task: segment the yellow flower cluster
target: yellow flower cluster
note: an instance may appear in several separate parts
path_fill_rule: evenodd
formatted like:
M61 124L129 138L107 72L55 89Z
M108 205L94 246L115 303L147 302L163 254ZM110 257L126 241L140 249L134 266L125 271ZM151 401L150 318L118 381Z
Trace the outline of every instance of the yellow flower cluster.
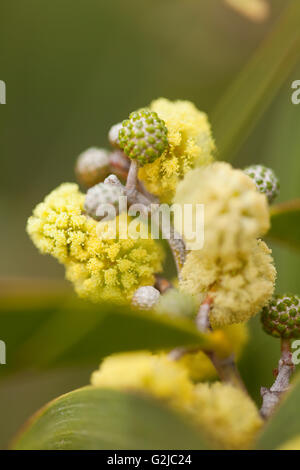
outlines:
M91 379L92 385L99 387L118 389L137 389L153 395L161 399L166 400L176 407L182 408L190 405L193 397L193 385L189 379L187 371L176 362L169 360L165 354L157 355L152 354L149 352L139 352L137 353L123 353L107 357L102 363L99 370L93 373Z
M242 391L228 384L223 384L217 382L211 385L202 383L195 386L195 400L193 410L195 418L212 442L214 448L227 449L246 449L250 447L263 424L263 421L255 405L247 395Z
M222 336L220 339L222 346L224 355L223 358L228 357L233 354L237 360L241 357L243 349L247 342L249 336L247 324L242 323L240 324L228 325L217 331ZM190 378L194 381L200 381L209 380L215 378L217 375L216 371L209 358L201 350L200 352L185 354L178 362L187 369Z
M136 353L118 354L106 358L101 365L99 370L93 373L91 379L92 385L97 387L127 390L135 390L152 395L178 410L185 413L198 425L214 447L226 449L241 449L250 447L262 424L262 420L253 402L241 391L228 384L215 383L211 386L204 383L195 385L189 378L186 368L180 363L172 361L164 355L156 355L146 352Z
M122 302L130 300L135 290L144 285L150 285L154 283L154 274L160 271L163 253L159 244L150 238L132 238L129 234L130 222L126 214L122 214L109 224L103 222L99 223L83 214L84 196L80 192L76 184L65 183L53 191L34 209L33 216L28 219L27 230L34 243L42 253L50 254L56 258L65 265L67 279L74 283L75 289L80 297L96 302L103 300ZM114 223L116 230L114 238L107 237Z
M278 449L279 450L300 450L300 434L297 434L296 436L290 439L281 445Z
M175 201L184 208L184 204L192 204L195 218L196 204L204 204L205 217L204 228L204 244L203 249L192 249L188 255L181 273L180 288L185 292L195 295L200 303L204 300L208 293L213 300L210 316L210 320L213 327L220 327L233 323L239 323L247 320L258 312L269 300L273 293L276 273L270 251L264 242L256 239L267 231L269 227L269 211L266 197L258 192L250 178L241 171L233 169L229 164L217 162L204 168L192 170L178 186ZM181 227L188 229L191 223L187 218L182 226L178 226L178 219L175 218L176 230L181 231ZM191 244L187 244L188 248L194 248Z
M271 255L271 251L262 240L253 240L252 251L243 259L238 258L229 265L221 262L217 263L208 258L200 251L192 251L188 254L187 259L181 274L181 289L197 296L200 303L204 300L208 292L213 300L211 308L210 319L212 326L216 328L233 323L245 322L260 311L266 305L273 294L276 272Z
M193 223L196 219L197 204L204 204L204 250L206 255L216 259L222 258L224 262L230 263L239 254L243 255L248 253L254 239L266 233L269 228L269 209L266 197L257 191L255 184L243 171L232 168L228 163L216 162L208 166L190 171L178 186L174 202L181 206L184 213L185 204L191 204L193 210L190 214L186 211L187 215L181 224L181 217L175 216L174 222L176 230L184 236L188 249L197 249L192 240L188 240L188 230L193 228Z
M151 110L157 113L160 118L164 121L168 130L168 138L169 146L162 156L152 163L147 164L139 170L139 178L145 183L147 190L160 198L162 202L171 202L179 181L183 178L186 173L193 168L201 166L212 161L212 156L215 149L215 145L212 137L210 125L206 114L198 110L193 103L186 101L178 101L172 102L163 98L152 102L150 106Z

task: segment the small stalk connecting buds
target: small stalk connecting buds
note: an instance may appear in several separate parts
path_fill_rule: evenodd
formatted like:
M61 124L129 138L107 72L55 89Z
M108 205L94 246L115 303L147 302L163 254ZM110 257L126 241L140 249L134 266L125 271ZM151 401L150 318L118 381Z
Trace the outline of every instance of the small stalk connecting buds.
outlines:
M75 171L78 179L82 185L88 188L93 186L101 181L103 181L109 173L109 152L104 149L96 148L92 147L80 154L77 160Z
M295 295L293 296L283 295L281 296L277 296L262 310L261 319L265 332L275 337L279 337L287 339L298 338L300 337L300 298Z
M292 338L300 338L300 299L298 296L282 295L278 295L262 311L261 317L263 328L269 335L281 338L281 355L276 372L276 379L273 385L269 388L261 387L261 394L263 401L260 413L264 418L268 418L273 412L279 402L282 395L288 390L291 376L294 370L290 343Z
M276 176L273 170L262 165L254 165L247 167L244 171L254 182L256 186L258 191L266 195L270 204L274 201L274 199L278 196L280 187L278 178Z
M117 210L119 203L119 198L125 194L121 185L119 185L107 182L105 183L100 183L94 186L88 190L86 196L84 206L86 213L90 216L97 220L101 220L104 215L105 209L104 205L113 205ZM101 210L103 207L104 211Z
M160 119L156 113L145 108L145 109L131 113L128 120L123 121L122 127L119 131L119 145L130 159L136 160L142 165L153 162L162 155L168 146L167 131L165 123Z
M134 294L132 300L132 305L141 309L150 310L156 305L159 300L160 296L160 292L155 288L151 286L144 286L139 288L138 288Z

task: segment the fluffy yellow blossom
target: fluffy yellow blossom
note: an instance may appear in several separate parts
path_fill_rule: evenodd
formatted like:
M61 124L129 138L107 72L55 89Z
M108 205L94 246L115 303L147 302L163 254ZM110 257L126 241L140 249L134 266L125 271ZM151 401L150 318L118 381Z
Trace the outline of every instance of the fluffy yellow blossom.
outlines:
M290 439L283 444L277 449L280 450L300 450L300 434L297 435L291 439Z
M101 364L99 369L92 374L91 381L93 386L128 390L132 389L141 391L152 395L167 402L172 406L182 409L189 405L193 398L193 385L189 378L186 370L176 362L171 360L165 355L155 355L148 352L137 352L133 353L126 353L113 355L106 358Z
M176 230L183 235L186 240L188 249L199 249L195 243L195 239L191 238L189 231L195 229L197 204L204 204L204 245L202 250L207 255L216 259L220 258L230 264L237 254L247 254L252 246L253 239L264 235L269 228L269 209L266 196L258 192L254 183L243 171L232 168L228 163L216 162L208 166L190 171L178 186L174 202L181 206L183 211L186 215L182 221L178 211L174 221ZM192 213L187 212L187 204L192 205Z
M263 421L255 405L247 395L239 389L227 384L217 382L211 385L202 383L195 386L195 399L193 409L193 414L195 418L200 425L203 432L209 437L215 448L226 449L245 449L250 448L258 432L263 425Z
M85 243L90 223L82 213L84 200L84 196L79 190L77 184L65 183L60 186L49 194L42 203L37 205L27 223L27 231L34 243L41 252L50 254L56 258L62 263L66 262L72 254L76 252L78 257L81 246Z
M205 256L204 250L192 251L188 254L181 276L180 286L183 291L197 296L199 302L203 302L208 292L213 300L211 308L210 319L212 326L216 328L233 323L238 323L246 321L260 311L268 302L273 294L276 272L271 255L271 251L262 240L253 240L251 252L244 258L236 258L229 264Z
M257 22L261 22L267 19L270 13L271 9L270 5L267 0L225 0L225 4L226 3L235 10L242 15L253 21Z
M194 381L202 381L212 379L216 377L217 373L209 358L201 351L185 355L178 361L188 370L190 378ZM245 323L240 323L242 324L228 325L220 330L223 334L222 345L224 349L224 354L226 350L226 358L232 354L235 354L236 359L239 359L242 353L244 347L248 340L248 329Z
M161 98L152 102L150 106L151 110L157 113L167 126L169 147L155 162L145 165L139 172L139 177L145 184L147 189L152 193L160 197L161 201L170 203L173 197L178 183L190 169L206 164L212 161L212 156L215 146L211 133L210 125L206 114L200 111L190 101L178 101L172 102L165 99Z
M130 300L136 289L144 285L150 285L154 283L154 274L160 271L163 255L160 245L149 237L142 238L146 228L140 226L140 237L134 238L128 236L130 229L130 220L126 214L122 214L114 220L109 222L97 222L93 219L83 214L84 195L80 193L77 185L67 183L60 186L47 196L43 202L37 206L28 221L27 230L34 243L42 253L50 254L66 266L66 278L74 283L75 289L79 296L97 302L103 300L121 301ZM109 234L113 234L113 238L109 238ZM112 230L116 227L115 234Z

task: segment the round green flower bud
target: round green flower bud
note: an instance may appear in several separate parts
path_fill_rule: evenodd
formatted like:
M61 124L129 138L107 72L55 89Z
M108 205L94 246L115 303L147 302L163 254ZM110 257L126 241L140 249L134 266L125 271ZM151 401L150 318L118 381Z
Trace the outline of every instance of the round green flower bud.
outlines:
M124 195L123 188L115 184L106 182L108 183L100 183L94 186L88 190L86 195L84 204L84 208L87 214L97 220L101 220L102 216L100 214L99 208L104 205L111 205L117 208L119 203L119 198Z
M128 120L123 121L122 127L119 131L119 145L130 159L138 160L141 165L145 165L147 163L151 163L161 156L168 146L167 131L165 123L158 117L157 113L152 112L148 109L142 109L142 110L131 113Z
M271 204L278 195L280 186L279 181L275 174L273 170L262 165L253 165L244 169L244 171L254 182L259 192L260 192L266 195L270 204Z
M276 295L269 305L263 308L261 315L262 326L265 332L275 337L279 337L287 339L300 337L300 298L295 295Z

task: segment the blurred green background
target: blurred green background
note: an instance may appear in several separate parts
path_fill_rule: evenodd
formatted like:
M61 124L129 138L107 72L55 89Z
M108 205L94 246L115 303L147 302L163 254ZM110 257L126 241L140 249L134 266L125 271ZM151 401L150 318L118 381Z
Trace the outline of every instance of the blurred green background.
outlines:
M36 203L61 182L74 180L73 166L76 156L89 146L107 146L107 133L111 125L125 118L129 112L160 96L172 99L189 99L211 116L228 87L239 74L260 43L273 27L288 2L284 0L271 0L272 16L264 23L253 23L225 6L222 0L53 0L49 2L38 0L11 0L2 2L0 8L0 78L7 84L7 104L0 106L0 208L1 212L0 251L0 291L2 296L22 299L32 293L70 290L63 280L63 269L52 258L40 256L25 233L26 221ZM274 168L281 181L280 201L300 196L300 106L291 105L291 82L300 78L300 62L292 72L237 154L232 156L236 166L262 162ZM32 371L21 371L0 382L0 446L5 446L15 431L30 414L51 398L86 383L94 365L36 373L32 363ZM274 252L278 273L277 289L300 293L299 252L276 246ZM263 336L261 348L277 349L277 344ZM7 365L0 365L0 371L9 368L9 342L7 348ZM256 355L254 346L250 353Z

